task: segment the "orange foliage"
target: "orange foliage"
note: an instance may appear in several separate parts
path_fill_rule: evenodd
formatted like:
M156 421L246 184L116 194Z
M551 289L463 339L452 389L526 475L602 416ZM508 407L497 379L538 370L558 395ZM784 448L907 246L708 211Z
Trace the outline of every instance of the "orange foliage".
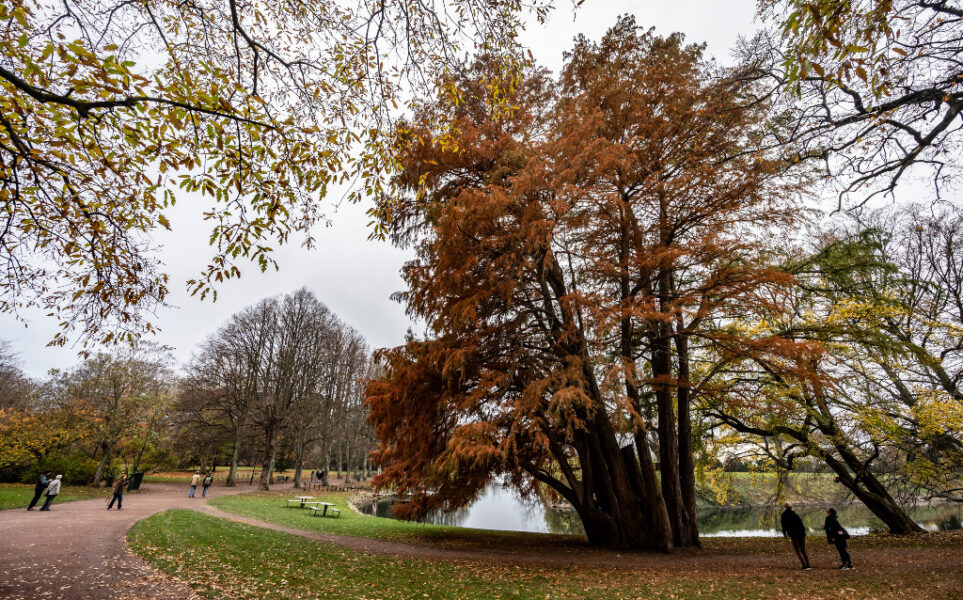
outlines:
M457 507L467 503L499 472L524 491L534 491L537 482L551 487L575 506L592 542L671 548L659 515L667 505L676 544L698 543L693 528L683 524L684 480L692 465L671 454L679 436L688 440L688 341L717 345L710 321L727 317L790 279L766 266L762 253L767 229L790 224L799 184L783 176L785 164L761 147L767 105L752 96L753 84L736 72L712 73L698 46L685 46L678 35L660 39L625 17L597 45L579 37L558 82L533 67L512 91L513 113L492 115L483 83L498 66L488 56L477 59L459 83L461 103L445 98L424 105L399 136L402 171L396 182L402 197L385 201L380 211L397 244L414 246L417 256L403 268L409 290L399 295L411 313L426 320L430 337L383 353L387 376L368 385L368 403L383 446L375 456L386 467L378 482L414 495L403 511L412 517L436 506ZM657 408L662 468L660 493L645 438ZM680 405L678 426L672 406ZM683 457L692 450L681 441Z

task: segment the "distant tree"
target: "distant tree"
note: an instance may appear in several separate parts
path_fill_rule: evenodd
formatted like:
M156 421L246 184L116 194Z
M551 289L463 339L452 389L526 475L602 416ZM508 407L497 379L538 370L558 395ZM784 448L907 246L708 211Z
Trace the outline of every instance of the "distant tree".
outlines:
M182 383L177 414L180 436L188 438L204 437L216 444L222 440L231 444L230 466L226 482L229 487L235 485L239 458L243 442L249 435L252 408L259 395L265 365L267 340L273 330L269 312L263 303L232 316L228 323L201 344L198 353L187 366L187 373Z
M763 284L787 278L760 263L765 229L789 222L796 184L780 177L785 165L776 156L757 149L767 133L766 106L742 71L717 72L703 60L701 47L639 31L632 18L622 18L597 45L579 37L556 85L534 68L513 83L508 112L490 96L489 83L501 70L481 56L454 85L462 94L425 104L399 134L402 197L387 205L387 225L396 243L413 247L417 256L402 269L409 289L400 295L411 314L426 320L429 337L383 353L387 375L368 384L368 403L382 446L376 456L385 467L377 482L413 495L403 510L414 517L433 507L465 506L500 472L525 493L547 485L574 506L591 543L666 549L697 544L689 389L697 375L691 367L692 344L716 345L707 324L753 300ZM650 444L658 439L659 478Z
M19 358L8 340L0 340L0 409L23 408L29 403L34 384L21 369Z
M55 374L46 387L48 402L65 409L69 408L86 429L83 441L92 447L94 457L100 457L92 483L99 484L121 445L133 438L145 439L151 434L143 429L149 426L152 431L162 425L156 417L173 398L173 378L170 355L162 348L143 345L107 353L100 353L73 369Z
M207 440L214 447L227 442L233 448L228 483L233 486L239 457L245 444L251 449L256 441L262 460L260 486L268 490L278 460L294 466L294 485L300 486L306 456L313 445L320 444L327 450L342 440L351 441L356 435L357 409L362 401L358 381L367 374L369 351L364 339L353 329L339 319L306 288L288 295L267 298L231 317L228 323L206 340L190 364L182 384L176 418L181 439ZM355 443L351 450L360 453Z
M294 480L295 488L301 484L303 467L311 446L317 444L322 446L321 456L328 457L332 446L342 443L348 444L351 453L365 455L374 447L370 444L360 444L357 438L364 432L370 431L365 419L367 413L364 409L361 382L369 375L370 353L366 341L358 332L344 324L340 323L335 327L331 328L321 340L322 345L317 363L311 367L312 375L305 379L305 391L301 394L293 410L294 418L291 425L291 436L295 451L294 462L295 467Z
M51 453L64 449L82 440L85 430L80 426L72 411L58 408L41 409L20 407L12 408L0 408L0 470L11 470L17 474L32 463L43 464L44 459Z

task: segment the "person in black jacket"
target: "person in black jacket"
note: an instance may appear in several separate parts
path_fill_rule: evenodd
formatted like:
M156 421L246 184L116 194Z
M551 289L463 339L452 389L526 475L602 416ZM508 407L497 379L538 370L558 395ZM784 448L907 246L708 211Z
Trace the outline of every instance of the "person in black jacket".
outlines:
M811 568L805 546L806 536L806 528L798 514L793 511L791 505L787 503L785 509L781 515L781 525L783 534L791 540L793 548L802 565L802 570L810 570Z
M854 569L850 556L847 550L847 541L850 537L847 531L839 523L835 509L829 508L827 511L827 516L824 523L824 527L827 537L828 543L835 546L840 556L841 562L840 570L850 570Z
M27 508L28 512L33 509L46 489L50 482L49 478L51 473L50 471L44 471L39 477L35 489L33 497Z
M128 483L127 475L123 475L120 479L114 486L113 491L113 495L107 507L107 510L111 510L115 502L117 503L117 510L122 510L123 493Z

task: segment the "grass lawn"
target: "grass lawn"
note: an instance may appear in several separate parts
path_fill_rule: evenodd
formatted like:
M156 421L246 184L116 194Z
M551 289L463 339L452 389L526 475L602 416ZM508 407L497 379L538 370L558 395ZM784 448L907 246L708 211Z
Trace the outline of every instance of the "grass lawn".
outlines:
M0 509L26 508L33 496L34 490L34 485L24 484L0 484ZM111 488L94 488L83 486L74 486L62 485L60 494L55 499L56 503L67 501L105 497L111 494ZM44 498L42 496L38 503L38 508L42 503Z
M286 507L286 499L294 496L289 492L260 492L218 497L207 502L227 512L299 529L345 535L450 546L474 546L504 543L518 544L536 540L540 543L573 544L583 545L584 536L559 535L473 529L421 523L374 517L355 513L348 505L349 492L313 493L319 500L333 503L342 510L339 518L315 517L305 509Z
M136 523L127 536L132 550L154 566L185 581L206 597L217 599L303 598L364 600L512 598L525 599L767 599L869 599L924 598L936 600L956 598L963 587L963 573L951 559L960 560L959 543L946 549L950 556L904 569L869 569L847 573L824 569L808 572L760 567L740 556L730 564L708 563L705 568L692 568L702 557L688 557L683 568L665 560L654 560L654 568L552 567L401 559L361 553L283 533L241 524L191 511L171 510Z
M475 529L404 521L357 514L347 506L351 492L316 494L319 500L330 502L342 509L340 518L313 517L308 510L286 507L286 500L294 494L288 492L257 492L226 496L207 500L209 504L227 512L301 530L414 543L440 548L481 549L522 549L533 552L544 551L576 552L587 546L585 536ZM705 550L714 554L779 555L786 553L785 542L780 538L707 537L702 539ZM945 545L944 537L936 536L914 536L904 537L882 534L856 537L853 542L859 549L928 548ZM963 553L963 531L950 537L953 545ZM826 546L824 536L810 537L810 544L819 548Z

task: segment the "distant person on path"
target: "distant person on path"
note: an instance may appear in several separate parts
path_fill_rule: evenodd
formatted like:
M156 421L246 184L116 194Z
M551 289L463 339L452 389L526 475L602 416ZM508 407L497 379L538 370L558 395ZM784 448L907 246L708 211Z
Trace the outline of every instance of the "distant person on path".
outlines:
M188 497L192 498L196 496L195 495L196 488L201 481L200 472L195 472L191 480Z
M781 525L783 534L791 540L793 548L802 565L803 570L810 570L811 568L805 546L806 538L806 528L798 514L793 511L791 505L787 503L785 509L781 515Z
M27 508L28 512L33 509L49 485L51 472L48 470L41 473L35 486L34 495Z
M321 470L318 476L319 481L320 481L322 486L327 486L328 484L327 478L328 474L328 472L326 468Z
M206 497L207 489L212 485L213 481L213 476L211 473L207 473L203 480L202 485L202 497Z
M40 510L43 511L49 511L54 498L58 495L61 487L62 474L58 474L49 484L46 490L46 497L43 505Z
M840 555L841 563L840 570L850 570L854 569L850 556L847 550L847 540L851 537L845 529L839 523L835 509L829 508L827 511L827 516L825 520L824 527L829 544L834 545Z
M114 486L113 495L108 505L107 510L112 508L115 501L117 502L117 510L122 510L122 505L123 493L128 482L127 476L123 475L120 479Z

